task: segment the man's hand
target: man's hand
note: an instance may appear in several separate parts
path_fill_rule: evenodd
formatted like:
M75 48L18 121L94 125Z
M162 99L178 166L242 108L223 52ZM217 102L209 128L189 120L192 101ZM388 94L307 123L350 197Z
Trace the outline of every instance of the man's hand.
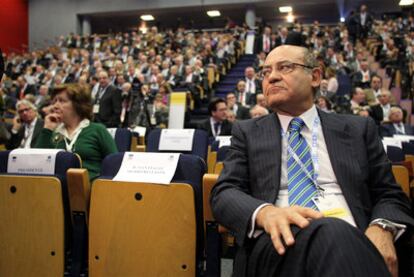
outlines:
M15 130L13 131L18 132L20 130L22 122L21 124L21 120L19 116L17 114L13 119L13 123L12 130Z
M300 207L302 206L296 206L281 208L269 205L262 208L259 211L256 218L256 222L257 226L263 228L270 236L274 246L279 255L282 255L286 252L281 239L282 236L286 245L289 246L293 245L295 241L291 231L290 226L292 224L296 225L301 228L305 228L309 225L310 219L315 219L322 218L323 214L310 208Z
M375 246L383 257L388 268L390 272L393 277L398 277L398 262L395 248L393 240L393 236L391 232L385 230L378 226L374 225L368 227L365 234Z

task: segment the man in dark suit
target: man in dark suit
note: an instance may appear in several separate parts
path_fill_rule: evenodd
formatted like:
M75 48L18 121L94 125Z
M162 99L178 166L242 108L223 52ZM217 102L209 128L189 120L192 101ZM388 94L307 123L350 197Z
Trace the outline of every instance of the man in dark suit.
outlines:
M389 121L389 117L390 109L392 106L390 103L391 99L391 94L389 90L384 89L383 88L378 96L378 98L379 104L371 106L370 109L370 116L374 119L378 126L381 122L387 122Z
M39 135L43 127L43 120L38 117L37 110L33 103L29 101L24 99L19 101L16 105L17 113L13 120L13 124L9 132L11 136L10 137L9 141L7 141L5 145L8 150L11 150L17 148L30 148L34 146Z
M18 99L21 100L28 94L30 94L35 95L35 91L36 91L35 87L32 85L28 84L25 78L21 76L20 75L17 79L17 85L15 94Z
M256 73L253 67L246 67L245 70L245 77L243 80L245 81L246 85L246 92L252 94L257 94L262 93L262 90L261 85L259 80L256 76Z
M232 123L227 120L227 106L225 100L221 98L214 98L209 104L208 109L210 117L199 125L199 128L207 131L209 136L210 137L223 136L227 136L231 135Z
M360 8L360 12L356 15L356 20L358 24L357 27L358 27L357 32L358 38L363 39L367 38L368 34L371 29L374 19L372 15L367 10L367 6L363 4Z
M103 71L99 73L99 87L94 100L93 113L94 113L95 121L102 123L108 128L115 127L119 127L120 123L120 117L122 106L122 98L121 93L115 86L110 83L107 72Z
M256 53L264 52L267 54L273 49L272 44L273 44L274 47L274 42L272 43L272 37L271 39L272 30L270 26L265 26L267 27L264 27L263 33L255 38L256 45L255 50Z
M414 135L414 129L412 126L403 123L403 112L401 108L396 106L390 108L389 115L389 122L385 123L380 126L380 132L382 137L391 137L396 134L397 135Z
M226 100L227 108L233 112L238 120L250 119L249 109L241 105L240 103L236 102L236 96L234 92L231 92L226 95Z
M211 200L213 213L218 222L234 232L239 248L235 259L234 276L389 276L388 270L397 277L397 260L394 242L403 231L406 235L414 223L407 198L395 181L391 171L391 165L378 138L376 124L370 119L347 115L328 114L317 110L314 105L313 95L320 82L321 72L314 57L307 48L290 45L284 45L274 49L268 56L263 67L263 91L274 113L250 120L235 122L232 133L232 141L221 175L212 191Z

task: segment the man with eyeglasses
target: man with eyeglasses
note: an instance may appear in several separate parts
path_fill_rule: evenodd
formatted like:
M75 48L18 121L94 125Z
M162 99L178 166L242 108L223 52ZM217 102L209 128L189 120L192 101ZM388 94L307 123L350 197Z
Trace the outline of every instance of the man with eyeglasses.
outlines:
M212 210L216 220L234 233L238 247L234 265L234 276L381 276L398 275L398 266L394 241L405 239L414 223L407 198L395 181L391 171L391 166L378 136L377 128L372 119L348 115L327 114L317 109L314 104L314 95L320 84L322 73L313 55L297 39L276 48L267 56L263 68L263 92L273 113L263 117L237 122L233 125L231 145L224 163L224 168L212 192L211 199Z
M38 117L37 109L33 103L29 101L24 99L17 102L16 107L17 113L13 120L13 124L10 131L11 136L9 140L6 144L6 148L10 150L17 148L32 148L36 143L36 141L43 127L44 123L42 119Z

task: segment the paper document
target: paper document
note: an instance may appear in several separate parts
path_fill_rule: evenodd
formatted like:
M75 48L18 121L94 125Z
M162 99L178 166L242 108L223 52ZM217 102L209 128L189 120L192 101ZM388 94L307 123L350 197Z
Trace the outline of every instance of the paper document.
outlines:
M194 138L195 129L163 129L161 132L159 146L159 150L174 151L192 151L193 140Z
M119 181L157 183L166 184L170 183L175 173L180 155L179 153L157 153L135 152L125 152L121 166L117 174L112 180Z
M9 153L8 162L7 172L10 173L24 174L37 175L55 175L55 166L56 156L58 152L63 151L62 149L15 149Z

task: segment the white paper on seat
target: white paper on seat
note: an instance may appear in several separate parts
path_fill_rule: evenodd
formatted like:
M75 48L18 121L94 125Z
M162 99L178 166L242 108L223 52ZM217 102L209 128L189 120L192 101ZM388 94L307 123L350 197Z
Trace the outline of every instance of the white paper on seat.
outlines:
M113 139L115 139L115 136L117 128L107 128L108 132L109 132Z
M140 137L145 137L146 131L146 127L138 126L135 127L131 130L138 133Z
M217 135L216 140L219 141L219 148L223 146L230 146L231 142L231 136L218 136Z
M192 151L193 140L194 138L195 129L163 129L161 132L159 144L159 150L176 151Z
M387 146L394 146L402 149L402 142L401 140L389 137L384 137L382 141L385 151L386 153L387 151Z
M53 175L55 172L55 166L56 156L58 152L63 151L62 149L16 149L9 152L7 172L10 173L26 174L37 175Z
M117 174L113 179L114 181L142 182L166 184L170 183L175 173L180 155L179 153L158 153L136 152L125 152L121 166Z

